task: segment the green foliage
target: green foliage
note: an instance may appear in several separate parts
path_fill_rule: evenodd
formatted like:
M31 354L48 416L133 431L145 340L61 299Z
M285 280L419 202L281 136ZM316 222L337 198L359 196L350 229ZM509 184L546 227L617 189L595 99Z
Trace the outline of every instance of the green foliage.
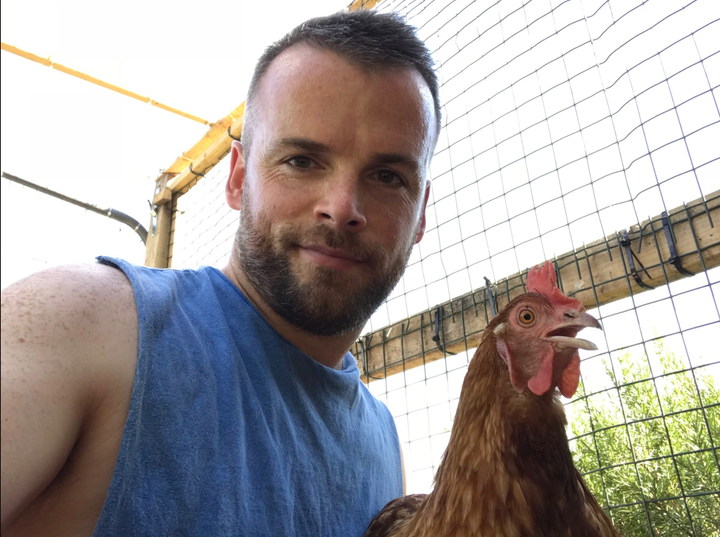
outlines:
M598 500L608 511L619 531L627 537L681 536L714 537L720 536L720 468L718 464L720 441L720 390L708 368L689 370L675 354L664 347L662 340L657 340L654 349L662 370L653 372L645 354L626 352L613 359L603 358L605 371L614 387L586 397L582 384L578 392L580 398L568 406L569 434L575 463Z

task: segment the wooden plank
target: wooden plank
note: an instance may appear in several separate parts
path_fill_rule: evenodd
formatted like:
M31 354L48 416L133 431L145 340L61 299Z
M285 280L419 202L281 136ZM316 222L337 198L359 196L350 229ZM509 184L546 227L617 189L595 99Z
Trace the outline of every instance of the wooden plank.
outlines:
M155 205L161 205L172 201L172 190L168 188L163 188L154 196L153 203Z
M348 11L353 11L361 9L369 10L379 4L381 0L354 0L348 7Z
M37 55L14 46L1 42L0 48L5 51L12 53L24 58L52 68L56 70L115 92L151 105L180 116L200 123L204 125L213 125L207 120L159 102L147 96L144 96L111 83L102 80L90 75L52 61L48 58L43 58Z
M174 192L179 192L203 175L210 171L230 150L233 137L239 139L241 134L244 116L243 114L232 122L229 129L230 134L225 130L199 155L192 162L192 172L190 165L168 182L167 187ZM244 102L242 106L244 108Z
M211 124L207 132L188 150L182 153L171 166L164 170L164 173L171 174L181 174L193 161L193 167L196 171L202 169L199 164L195 165L194 161L206 150L221 137L227 137L227 131L229 127L233 135L239 138L244 114L245 103L243 102L226 116L220 120ZM240 129L238 129L236 123L240 120Z
M171 200L172 204L171 215L172 213L171 222L169 236L169 241L167 259L167 268L172 268L173 266L174 247L176 234L175 233L177 222L177 200L179 196L175 195L173 200Z
M148 237L146 245L145 262L145 266L160 268L168 268L170 253L171 233L174 214L173 207L172 196L168 202L153 206L157 215L154 233L152 219L148 231ZM158 199L158 196L163 196L163 193L170 192L167 188L167 182L173 177L169 174L163 174L156 180L154 199Z
M145 266L157 268L168 268L168 260L170 237L170 232L172 217L171 204L164 204L156 208L157 218L156 229L154 235L149 229L145 260Z
M476 346L492 315L484 287L440 305L440 341L434 341L436 308L416 315L402 322L366 335L351 349L363 374L369 376L371 380L381 378L443 358L449 353L458 353ZM554 260L559 273L559 284L565 293L578 298L589 309L645 291L631 277L625 253L621 250L617 235L611 235L574 251L559 256ZM685 206L677 207L669 213L677 254L686 270L695 274L720 265L720 189ZM656 287L686 277L668 262L670 254L660 214L628 230L631 247L640 262L635 261L636 270L641 270L640 263L647 269L640 274L644 283ZM527 269L497 282L494 286L498 311L514 297L523 293Z

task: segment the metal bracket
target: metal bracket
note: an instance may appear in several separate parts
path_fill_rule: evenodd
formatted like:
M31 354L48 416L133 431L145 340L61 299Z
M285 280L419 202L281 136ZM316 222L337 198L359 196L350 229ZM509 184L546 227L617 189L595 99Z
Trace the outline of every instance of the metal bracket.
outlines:
M150 202L150 200L147 200L150 207L151 221L151 236L155 236L157 225L157 211L156 213L157 206Z
M686 276L692 276L695 274L683 268L680 257L677 254L673 238L672 230L667 212L663 211L661 214L662 222L663 227L670 254L670 258L666 261L671 264L682 274Z
M642 263L631 249L631 243L627 231L623 231L618 238L620 246L625 249L625 254L632 277L639 286L646 289L654 289L654 287L643 282L635 267L634 259L638 263L649 279L652 279Z
M488 278L484 277L486 285L486 294L488 298L490 305L491 311L493 318L497 314L494 297L492 291L492 284Z

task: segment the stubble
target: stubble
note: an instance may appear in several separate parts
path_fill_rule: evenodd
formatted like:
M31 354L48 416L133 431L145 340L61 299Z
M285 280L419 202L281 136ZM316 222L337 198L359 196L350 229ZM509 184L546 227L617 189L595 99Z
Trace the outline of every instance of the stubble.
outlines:
M243 200L240 227L236 236L236 249L237 261L254 290L273 311L293 326L318 336L338 336L360 329L391 292L401 277L412 250L413 243L400 245L388 253L379 246L363 243L357 234L335 231L321 223L309 229L299 230L288 224L276 226L272 232L260 218L254 219ZM364 261L365 266L361 274L315 265L299 267L298 251L301 245L321 244L331 248L343 250Z

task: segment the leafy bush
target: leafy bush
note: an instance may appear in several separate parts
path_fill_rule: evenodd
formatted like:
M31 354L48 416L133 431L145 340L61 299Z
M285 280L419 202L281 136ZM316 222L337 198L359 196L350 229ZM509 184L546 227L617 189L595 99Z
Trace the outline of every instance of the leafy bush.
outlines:
M616 358L614 363L607 357L603 359L604 370L615 387L587 396L581 383L578 400L568 406L569 434L575 462L597 499L608 511L619 531L627 537L644 536L720 536L720 467L718 463L720 440L720 392L707 368L688 369L674 353L664 348L662 339L653 344L663 370L653 376L646 355L626 352Z

